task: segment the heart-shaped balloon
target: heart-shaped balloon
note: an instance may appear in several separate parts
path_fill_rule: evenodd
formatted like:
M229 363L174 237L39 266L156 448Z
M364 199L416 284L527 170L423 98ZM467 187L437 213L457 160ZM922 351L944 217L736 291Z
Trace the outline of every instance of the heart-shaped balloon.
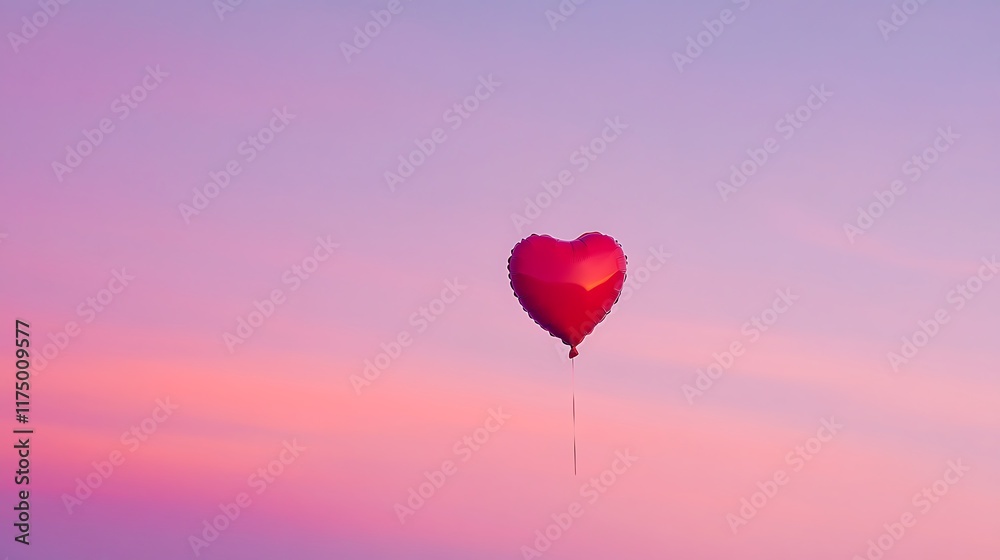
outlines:
M620 296L626 274L626 257L620 245L611 237L595 232L589 232L572 241L562 241L549 236L534 234L524 239L513 248L508 265L511 286L522 307L538 325L570 347L570 359L578 355L577 347L607 315Z

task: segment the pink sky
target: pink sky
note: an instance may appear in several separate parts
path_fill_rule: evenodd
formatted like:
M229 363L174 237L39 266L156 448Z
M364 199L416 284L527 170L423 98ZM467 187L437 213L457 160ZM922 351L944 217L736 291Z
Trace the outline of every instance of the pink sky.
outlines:
M1000 283L983 264L998 255L996 146L1000 140L995 22L1000 10L993 2L927 3L884 37L878 21L892 21L893 3L852 0L825 7L792 2L585 2L552 29L545 13L560 2L469 3L447 2L245 2L219 19L211 2L127 4L98 1L65 4L33 37L2 52L4 121L0 253L3 318L28 320L36 352L62 340L68 321L79 328L32 377L32 547L14 544L10 505L1 553L12 558L520 559L554 521L582 510L540 556L553 558L868 559L870 545L908 514L913 522L883 555L884 559L998 558L1000 383L996 377ZM573 478L570 370L565 348L529 320L512 294L505 265L513 245L533 232L570 240L590 230L616 237L629 258L629 291L581 346L575 363L579 476ZM252 501L208 547L193 551L190 539L243 492ZM673 57L728 8L732 22L680 71ZM889 356L938 312L948 317L915 355L894 369ZM346 58L341 45L388 5L398 11L370 43ZM71 173L52 170L97 127L106 118L114 127ZM116 451L124 461L69 512L66 497ZM896 180L904 189L861 235L844 233ZM0 7L0 29L17 34L40 6L24 0ZM390 187L385 176L429 137L441 139L408 177ZM768 158L737 191L721 197L719 187L748 157ZM751 518L739 511L779 470L788 478ZM400 522L400 506L442 468L445 482ZM239 171L205 206L195 196L234 159ZM708 388L697 376L736 343L743 350ZM402 336L408 342L376 377L362 370ZM257 303L270 313L245 339L236 330ZM144 424L156 429L133 448L121 436ZM142 84L158 68L127 113L116 100ZM5 477L0 495L9 505L17 488ZM261 490L258 468L281 470ZM751 325L761 315L776 319L766 331ZM554 201L542 184L564 181ZM791 305L775 303L780 290L795 295ZM159 398L178 407L154 416ZM527 199L549 203L526 216ZM969 466L959 479L949 463ZM843 424L832 438L821 426Z

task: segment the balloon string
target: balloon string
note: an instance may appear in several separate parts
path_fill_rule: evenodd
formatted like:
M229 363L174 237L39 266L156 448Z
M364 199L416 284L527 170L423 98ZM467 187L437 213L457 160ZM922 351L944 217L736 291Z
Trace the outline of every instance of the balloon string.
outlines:
M574 476L577 476L577 453L576 430L575 396L575 360L571 359L572 369L572 408L573 430L573 446L574 468Z

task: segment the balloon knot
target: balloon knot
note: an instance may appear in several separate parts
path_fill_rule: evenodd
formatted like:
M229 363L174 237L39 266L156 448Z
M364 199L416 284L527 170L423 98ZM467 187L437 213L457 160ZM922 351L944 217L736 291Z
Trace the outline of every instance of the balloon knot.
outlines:
M571 346L571 348L569 354L569 358L572 359L576 357L579 353L577 350L576 346Z

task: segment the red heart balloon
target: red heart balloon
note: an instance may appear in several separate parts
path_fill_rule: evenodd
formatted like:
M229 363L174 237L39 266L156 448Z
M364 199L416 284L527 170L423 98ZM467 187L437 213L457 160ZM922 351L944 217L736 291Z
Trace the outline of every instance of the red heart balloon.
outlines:
M538 325L570 347L570 359L578 355L577 347L607 315L618 299L625 279L626 257L620 245L611 237L595 232L589 232L572 241L562 241L546 235L532 235L524 239L513 248L508 264L509 275L512 288L523 308Z

